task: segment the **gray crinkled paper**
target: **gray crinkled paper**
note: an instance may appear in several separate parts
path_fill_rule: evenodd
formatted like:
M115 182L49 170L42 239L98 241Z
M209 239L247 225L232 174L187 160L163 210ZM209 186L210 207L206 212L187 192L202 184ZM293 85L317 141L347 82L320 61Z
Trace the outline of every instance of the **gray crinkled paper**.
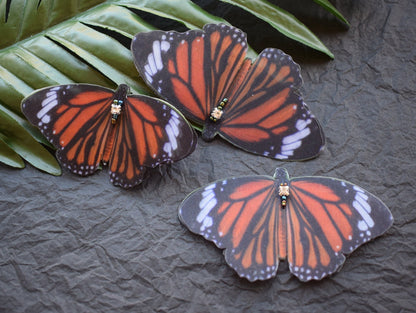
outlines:
M15 170L0 164L0 312L348 312L414 312L416 305L416 215L415 204L416 168L415 85L416 6L413 0L393 1L331 1L351 23L349 30L312 2L298 8L286 1L291 10L314 31L336 56L332 62L320 54L285 39L265 23L249 18L238 9L221 5L216 12L247 32L249 43L259 51L268 46L275 46L290 54L301 67L304 81L302 91L305 101L321 123L327 139L327 146L318 158L304 162L282 162L246 153L219 139L207 143L199 138L195 152L185 159L174 164L154 171L150 179L139 187L128 191L109 184L106 170L84 179L67 172L60 177L53 177L28 166L23 170ZM275 167L286 167L293 177L316 175L344 179L361 186L378 197L391 209L395 222L386 234L362 246L349 256L340 272L319 282L303 283L289 273L286 263L281 264L276 278L262 282L251 283L239 277L225 262L221 252L215 245L188 231L178 220L177 209L182 200L194 189L221 178L248 175L272 175ZM198 1L214 11L219 1Z

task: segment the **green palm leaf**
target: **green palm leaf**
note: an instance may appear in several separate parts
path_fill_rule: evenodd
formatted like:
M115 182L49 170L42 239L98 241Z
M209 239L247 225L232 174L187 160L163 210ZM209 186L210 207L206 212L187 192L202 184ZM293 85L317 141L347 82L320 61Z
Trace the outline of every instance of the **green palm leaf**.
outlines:
M238 6L270 24L273 27L289 38L296 40L304 44L328 55L329 57L334 58L334 56L328 48L302 23L291 14L284 10L264 0L220 0L237 6Z
M0 155L0 160L9 165L22 168L24 165L22 161L17 154L33 165L53 175L58 175L62 172L56 161L47 150L46 150L32 137L27 135L28 134L22 125L23 121L17 116L3 107L0 107L0 117L1 121L0 128L0 147L2 147Z
M13 149L9 147L9 145L5 143L1 138L0 141L0 161L3 163L16 168L23 168L25 165L23 161L19 156Z
M25 119L20 110L21 100L36 89L51 85L81 82L96 84L112 88L121 83L128 83L135 93L147 94L152 93L140 78L134 66L129 48L130 39L138 32L153 30L153 26L142 20L136 12L142 11L178 21L190 29L200 28L207 23L228 22L206 12L189 0L115 0L111 1L95 0L70 0L66 1L44 0L33 1L21 0L2 0L0 4L0 32L2 36L0 49L0 161L14 167L24 167L21 157L34 166L49 173L56 175L60 175L60 168L54 157L44 146L48 144L36 128L30 125ZM264 5L256 8L249 1L237 0L222 0L246 9L264 20L268 21L279 30L290 29L285 34L332 56L330 51L296 19L280 19L272 20L273 16L263 8L270 4L263 0L256 0L255 3ZM255 51L249 50L249 56L256 56ZM285 16L286 13L273 8Z
M313 1L320 5L325 9L336 17L347 25L349 26L349 23L341 13L327 0L315 0Z

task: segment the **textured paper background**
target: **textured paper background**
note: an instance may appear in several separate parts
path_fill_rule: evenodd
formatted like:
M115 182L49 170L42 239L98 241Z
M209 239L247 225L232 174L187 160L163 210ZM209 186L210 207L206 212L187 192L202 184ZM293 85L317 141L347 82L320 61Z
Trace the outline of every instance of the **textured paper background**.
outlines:
M0 312L311 312L414 312L416 307L416 203L415 199L416 171L415 87L416 3L412 0L356 0L332 1L351 23L349 30L311 1L279 1L309 26L336 55L334 62L320 54L286 39L271 28L238 9L213 1L197 1L209 9L248 31L249 43L259 51L268 46L278 47L287 52L301 65L304 82L302 90L306 102L322 124L327 137L327 147L316 160L287 163L248 154L219 139L207 144L199 138L197 150L186 159L154 173L150 180L139 188L126 191L111 185L106 170L87 178L81 178L66 172L59 178L39 172L29 165L23 170L16 170L0 165ZM195 188L214 180L235 175L272 174L277 166L286 167L291 176L317 175L341 178L356 183L381 198L390 208L395 219L393 227L383 236L361 247L350 256L338 274L318 282L302 283L289 274L286 263L281 264L278 277L265 282L250 283L240 278L226 264L220 250L210 243L186 230L177 219L177 208L182 199Z

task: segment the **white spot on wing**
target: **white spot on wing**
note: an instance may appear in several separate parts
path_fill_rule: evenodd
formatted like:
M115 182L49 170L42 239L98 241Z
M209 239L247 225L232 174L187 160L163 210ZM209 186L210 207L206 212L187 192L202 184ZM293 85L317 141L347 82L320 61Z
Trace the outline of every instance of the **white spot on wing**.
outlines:
M212 218L208 216L209 217L204 218L201 228L201 231L203 231L207 228L211 227L213 223Z
M176 138L179 134L179 127L178 129L179 120L177 119L172 118L169 120L169 124L171 127L174 135Z
M371 206L368 204L367 199L368 201L368 196L361 191L362 192L357 192L356 195L355 199L359 202L362 207L369 213L371 213Z
M293 151L301 146L301 141L296 141L290 144L287 144L282 146L282 152L287 152L291 151L293 155Z
M50 117L48 113L56 106L58 105L57 92L55 91L59 89L60 88L53 88L48 92L46 93L46 97L42 102L41 104L42 108L37 114L37 118L41 120L43 122L42 123L46 124L50 122Z
M148 60L147 58L148 63L147 64L149 65L150 69L150 74L154 75L157 71L156 65L155 61L154 56L151 52L148 56Z
M165 52L169 50L170 46L169 42L167 41L162 41L161 44L161 50Z
M170 123L166 125L165 129L169 139L170 145L171 143L171 150L176 150L177 148L177 143L175 134L174 130L171 125ZM170 155L171 153L173 151L170 151Z
M170 142L166 142L164 145L163 150L167 153L168 153L169 156L171 156L171 152L172 148Z
M144 66L146 79L151 83L153 80L151 70L149 65L147 64Z
M169 42L164 40L161 41L157 40L153 42L152 47L152 52L148 55L147 59L147 63L144 64L145 76L147 80L151 83L153 82L153 76L159 71L163 69L162 51L165 52L169 50L170 46Z
M372 218L369 214L371 211L371 207L367 201L368 197L361 188L354 186L354 189L357 191L355 195L355 198L352 204L353 206L360 215L363 218L357 223L358 228L362 231L366 231L368 228L372 228L375 224L373 219Z
M196 221L197 219L197 222L202 224L201 227L201 231L204 231L207 226L211 226L212 224L212 218L208 216L212 209L216 206L217 202L217 200L213 191L212 191L209 196L206 197L202 199L199 205L199 206L201 210L197 216Z
M157 70L161 70L163 67L162 59L161 56L161 52L160 41L154 41L153 46L153 52L155 63Z
M41 120L43 124L48 124L50 121L50 116L46 114L42 117L42 118Z
M362 231L366 231L368 228L367 224L362 220L360 220L357 224L358 228Z
M216 183L214 183L210 185L205 188L205 190L211 190L215 188L216 187Z
M171 117L168 123L166 124L165 129L169 142L166 142L163 149L169 156L170 157L172 156L172 152L176 150L178 148L178 144L177 139L180 134L179 128L178 127L180 123L179 117L177 113L173 110L171 112Z
M353 203L354 208L356 209L366 223L369 227L373 227L374 226L374 222L373 220L367 212L360 203L360 202L354 200Z
M287 136L282 140L283 144L291 144L295 142L301 141L304 138L309 135L311 131L310 130L309 128L303 128L295 133Z
M201 201L200 200L199 206L201 209L205 208L212 199L216 197L215 196L214 192L210 190Z
M275 158L283 160L283 159L287 159L288 157L288 155L279 154L279 153L275 155Z
M281 153L276 155L276 159L277 158L285 159L280 156L286 156L285 158L294 154L294 151L302 145L302 140L308 136L311 132L310 127L306 127L311 123L312 119L303 120L299 119L296 123L296 128L298 131L283 138L282 142Z
M206 197L213 192L209 189L207 191L208 186L207 188L206 186L205 191L203 191L201 195L203 196L201 197ZM215 184L214 185L215 187Z

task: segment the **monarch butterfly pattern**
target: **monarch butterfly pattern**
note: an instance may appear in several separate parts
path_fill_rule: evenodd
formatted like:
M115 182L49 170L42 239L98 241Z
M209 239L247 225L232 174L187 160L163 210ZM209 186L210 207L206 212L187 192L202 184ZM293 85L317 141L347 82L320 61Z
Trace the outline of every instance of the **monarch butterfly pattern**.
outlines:
M126 188L130 188L142 182L147 168L152 168L164 163L169 163L180 160L190 154L195 148L197 137L192 128L179 111L166 102L153 98L145 96L129 94L129 87L123 84L118 87L116 91L99 86L86 84L70 84L43 88L34 92L22 101L22 112L33 125L37 126L44 135L57 149L56 155L62 166L74 173L82 176L91 175L103 164L108 164L110 179L113 184Z
M207 141L211 140L218 134L226 140L244 150L267 157L285 160L302 160L316 157L324 146L325 140L321 126L304 102L298 91L302 83L299 66L288 55L277 49L267 48L254 61L246 58L247 44L246 35L239 29L223 24L208 24L201 30L191 30L184 33L157 31L137 34L133 39L131 47L135 64L142 77L157 94L177 107L189 120L203 128L202 137Z
M202 236L224 250L226 262L241 276L251 281L270 279L276 275L280 260L287 259L291 273L302 281L319 280L338 271L345 260L345 256L366 242L385 233L393 223L393 218L387 206L379 199L364 189L346 181L324 177L299 177L290 179L286 170L282 168L277 168L273 177L267 176L248 176L219 180L192 192L181 204L179 210L179 219L191 231Z

